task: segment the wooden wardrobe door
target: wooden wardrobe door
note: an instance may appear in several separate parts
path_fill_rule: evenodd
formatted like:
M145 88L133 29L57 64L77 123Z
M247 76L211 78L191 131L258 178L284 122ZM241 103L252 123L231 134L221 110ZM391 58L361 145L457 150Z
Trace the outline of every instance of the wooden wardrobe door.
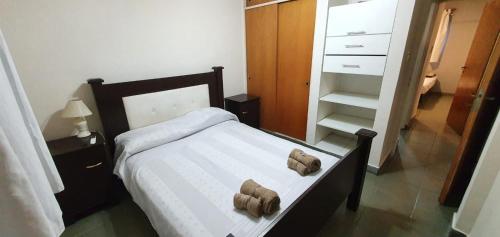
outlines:
M481 17L471 46L466 61L461 77L459 81L447 119L448 125L458 133L462 135L474 99L482 77L500 29L500 0L494 0L486 4Z
M270 130L275 130L276 87L276 71L277 49L278 13L278 4L274 4L266 6L250 9L245 11L246 23L246 37L247 59L247 88L248 94L260 97L260 123L262 128Z
M316 0L298 0L279 4L278 31L278 51L277 74L277 131L284 134L300 139L304 140L306 133L307 116L309 96L309 83L311 72L312 49L313 47Z

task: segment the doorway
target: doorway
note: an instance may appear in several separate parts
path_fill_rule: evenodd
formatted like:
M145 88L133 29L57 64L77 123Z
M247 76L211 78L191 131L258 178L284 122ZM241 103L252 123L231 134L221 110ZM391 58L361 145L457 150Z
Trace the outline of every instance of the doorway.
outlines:
M471 137L478 136L479 140L487 138L489 121L484 119L480 121L469 115L474 103L482 103L481 95L477 91L480 84L496 40L498 32L499 18L497 13L500 5L498 0L480 0L476 1L458 0L439 1L436 12L430 20L432 27L428 27L427 46L419 48L426 53L422 63L421 72L415 87L415 96L412 102L412 108L407 120L402 122L410 129L403 132L403 142L405 133L430 133L426 135L411 136L430 144L420 149L426 150L443 149L447 150L432 159L439 159L437 163L425 161L427 166L435 165L434 169L441 169L439 184L442 188L439 200L443 205L458 206L467 186L482 148L482 144L476 145L472 151L463 147L471 147ZM473 125L482 122L481 134L470 135ZM462 166L464 159L468 165ZM466 122L470 124L466 129ZM468 129L468 133L463 132Z
M427 95L436 94L446 96L454 96L458 86L475 34L477 28L487 0L467 1L469 0L448 0L439 2L438 8L434 16L429 43L426 49L426 55L417 90L418 94L415 99L413 105L412 117L416 116L421 104L420 100L425 99ZM448 110L439 112L448 114ZM456 132L460 135L462 132Z

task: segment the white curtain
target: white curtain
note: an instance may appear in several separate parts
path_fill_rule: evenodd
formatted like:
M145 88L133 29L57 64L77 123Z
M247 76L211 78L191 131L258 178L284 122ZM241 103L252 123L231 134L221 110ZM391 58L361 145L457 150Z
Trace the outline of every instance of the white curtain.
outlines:
M436 69L438 67L448 39L450 28L451 15L452 11L451 9L446 9L442 14L439 27L438 30L433 49L431 54L430 63L432 69Z
M19 237L37 236L50 237L59 236L64 229L61 210L53 194L62 191L64 187L47 147L21 84L1 30L0 31L0 158L0 236Z

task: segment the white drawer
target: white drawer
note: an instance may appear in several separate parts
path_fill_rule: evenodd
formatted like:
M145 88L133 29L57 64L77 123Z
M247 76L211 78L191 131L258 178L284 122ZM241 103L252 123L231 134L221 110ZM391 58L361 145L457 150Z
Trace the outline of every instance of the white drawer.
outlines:
M382 76L384 73L386 60L386 56L324 56L323 71L326 72L341 73L352 74L356 74L371 75Z
M364 34L374 34L391 33L392 31L396 10L398 0L374 0L365 2L350 4L333 7L329 8L329 14L327 30L327 36L363 35Z
M332 54L355 55L387 55L388 50L390 42L391 34L381 34L377 35L371 35L353 36L331 37L326 37L325 54Z

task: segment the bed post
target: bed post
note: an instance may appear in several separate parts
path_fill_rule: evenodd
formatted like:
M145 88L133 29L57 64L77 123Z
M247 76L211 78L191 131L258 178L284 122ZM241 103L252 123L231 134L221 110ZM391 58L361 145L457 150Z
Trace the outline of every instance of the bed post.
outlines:
M364 129L360 129L356 134L358 137L357 141L358 147L360 153L357 170L355 175L355 179L352 192L350 194L347 201L347 206L350 210L357 211L359 206L364 182L367 169L368 161L370 153L372 140L378 134L375 132L370 130Z
M90 86L91 86L94 96L98 111L104 131L104 136L107 144L111 146L114 144L113 140L108 137L108 133L106 129L105 123L104 119L106 118L102 111L105 109L100 107L102 106L103 101L101 89L103 85L104 80L100 78L96 78L94 79L88 79L87 81ZM114 149L114 147L111 148Z
M217 102L218 106L217 107L224 109L224 102L223 83L223 74L222 70L225 68L221 66L215 66L211 68L214 70L217 86L218 101Z

